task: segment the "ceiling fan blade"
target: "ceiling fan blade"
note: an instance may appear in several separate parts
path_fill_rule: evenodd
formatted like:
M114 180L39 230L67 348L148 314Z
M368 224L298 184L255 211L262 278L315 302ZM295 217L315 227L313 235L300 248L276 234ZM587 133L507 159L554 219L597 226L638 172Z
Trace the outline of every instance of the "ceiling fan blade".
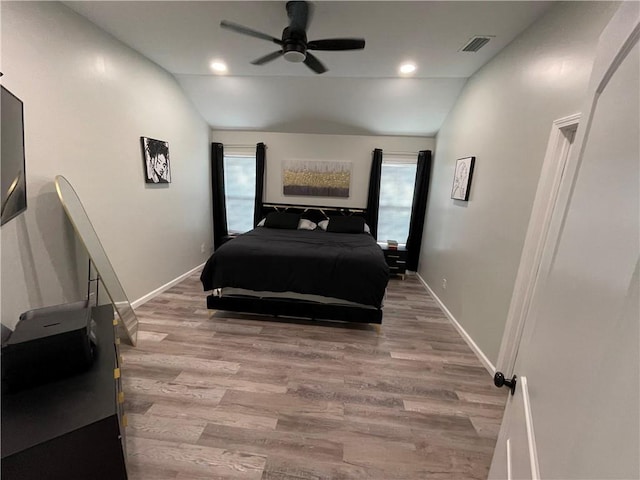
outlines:
M289 28L295 31L306 31L312 15L312 7L307 1L289 1L286 5L286 10L290 21Z
M351 50L364 49L365 45L365 40L356 38L336 38L332 39L325 39L312 41L308 42L307 47L308 49L330 51Z
M304 63L306 65L317 74L321 74L327 71L327 68L313 55L308 51L305 58Z
M251 64L256 65L262 65L275 59L283 55L285 53L281 50L279 50L271 53L252 61Z
M220 24L221 27L243 34L257 38L265 40L270 41L279 45L284 44L281 40L276 38L269 35L229 21L223 20Z

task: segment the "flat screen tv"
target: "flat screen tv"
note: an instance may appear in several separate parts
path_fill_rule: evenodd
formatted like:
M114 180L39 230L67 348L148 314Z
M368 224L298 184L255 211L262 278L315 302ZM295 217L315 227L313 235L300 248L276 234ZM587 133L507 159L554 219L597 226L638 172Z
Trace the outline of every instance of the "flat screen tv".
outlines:
M0 225L3 225L24 211L27 207L25 164L23 102L1 85L0 126L1 135L0 154L0 170L1 198Z

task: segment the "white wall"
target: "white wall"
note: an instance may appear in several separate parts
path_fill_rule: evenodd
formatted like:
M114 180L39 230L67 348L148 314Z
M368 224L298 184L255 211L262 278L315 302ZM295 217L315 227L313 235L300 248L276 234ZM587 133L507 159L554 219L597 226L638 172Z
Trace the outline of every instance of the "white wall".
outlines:
M130 300L135 300L205 261L208 255L201 252L201 243L211 246L211 201L209 183L209 129L170 74L102 31L60 3L1 2L3 84L24 102L28 207L27 212L2 227L2 322L12 327L21 312L31 308L81 299L85 296L86 258L60 205L53 183L55 175L64 175L76 189ZM169 186L145 185L140 143L140 135L169 141L172 182Z
M225 153L231 153L233 149L226 145L254 145L261 141L267 146L265 168L265 202L362 208L366 207L373 148L380 148L387 152L416 152L416 159L418 150L434 150L434 138L422 137L366 136L280 133L236 131L213 131L212 135L213 141L223 143L225 147ZM300 160L345 161L353 163L350 197L346 199L334 198L321 198L294 196L284 196L282 192L282 164L283 160Z
M497 358L530 214L552 123L556 119L578 112L586 89L598 36L617 6L614 2L566 2L554 7L469 80L438 135L419 272L453 315L494 364ZM450 200L455 160L466 156L477 156L469 202ZM443 290L442 279L447 279L447 288Z

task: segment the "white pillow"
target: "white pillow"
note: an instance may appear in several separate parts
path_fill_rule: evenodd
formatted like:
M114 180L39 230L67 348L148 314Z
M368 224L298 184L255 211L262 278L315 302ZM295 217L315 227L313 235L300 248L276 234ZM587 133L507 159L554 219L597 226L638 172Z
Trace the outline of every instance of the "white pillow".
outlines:
M317 226L317 224L307 219L301 218L299 221L297 229L304 230L315 230Z
M321 220L317 225L319 228L325 231L327 230L327 225L328 227L329 220ZM364 227L364 232L366 233L370 233L370 227L365 222Z

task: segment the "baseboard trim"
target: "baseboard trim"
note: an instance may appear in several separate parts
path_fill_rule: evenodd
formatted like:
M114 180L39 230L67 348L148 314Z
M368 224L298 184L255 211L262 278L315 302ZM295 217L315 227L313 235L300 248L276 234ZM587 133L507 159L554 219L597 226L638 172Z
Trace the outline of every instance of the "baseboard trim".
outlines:
M495 375L496 369L495 367L488 358L462 326L455 318L445 305L435 293L421 276L421 275L416 272L417 277L445 314L449 320L458 331L469 346L476 355L482 364L492 376Z
M132 308L135 309L159 295L165 291L179 283L199 269L203 267L205 263L202 263L189 271L172 280L140 298L131 303Z

